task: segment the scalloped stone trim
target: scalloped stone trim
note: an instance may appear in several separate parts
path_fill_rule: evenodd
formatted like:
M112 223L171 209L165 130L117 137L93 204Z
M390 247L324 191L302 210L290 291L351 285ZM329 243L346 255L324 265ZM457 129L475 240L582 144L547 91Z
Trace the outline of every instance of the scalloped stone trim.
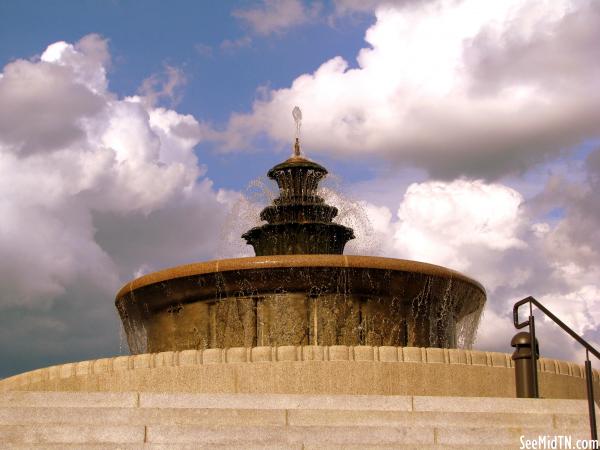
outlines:
M247 348L243 347L216 349L173 351L107 358L70 363L38 369L0 380L0 390L8 390L12 388L55 379L106 373L123 372L131 370L164 367L190 366L208 364L279 362L308 361L353 361L398 362L434 364L452 364L512 368L514 364L510 354L505 353L455 349L381 346L343 346L285 346L273 347L267 346ZM575 363L559 360L540 358L539 367L542 372L584 378L583 367ZM598 370L593 370L594 382L600 382L600 374Z

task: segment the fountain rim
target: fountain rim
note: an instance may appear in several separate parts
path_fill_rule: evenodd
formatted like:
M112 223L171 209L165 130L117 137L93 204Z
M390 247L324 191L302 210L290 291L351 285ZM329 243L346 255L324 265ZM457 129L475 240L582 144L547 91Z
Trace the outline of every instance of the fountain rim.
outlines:
M375 256L318 254L298 255L276 255L220 259L175 266L147 274L127 282L117 293L115 302L138 289L170 280L214 273L244 270L271 269L280 268L312 268L327 267L386 270L417 273L445 278L461 280L477 288L486 296L486 291L481 283L457 271L441 266L418 261Z

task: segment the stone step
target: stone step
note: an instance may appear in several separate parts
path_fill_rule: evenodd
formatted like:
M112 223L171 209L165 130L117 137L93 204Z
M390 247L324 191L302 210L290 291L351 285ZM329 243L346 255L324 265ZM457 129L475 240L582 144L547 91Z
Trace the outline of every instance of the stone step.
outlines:
M308 427L290 426L286 427L284 433L280 427L229 427L224 435L223 429L195 426L150 426L147 430L147 443L185 443L230 444L240 445L244 443L269 444L276 443L287 444L322 445L326 444L345 445L410 445L419 446L436 444L461 446L470 445L519 445L521 435L530 440L549 433L546 428L517 428L499 429L495 427L467 428L439 427L384 427L378 426L366 427L356 426L344 427L312 426ZM571 435L573 440L589 438L589 432L582 430L565 430L561 433Z
M151 450L206 450L210 449L223 450L388 450L392 449L409 450L451 450L455 449L500 450L515 450L515 445L453 445L412 445L408 444L374 445L363 444L349 445L330 445L326 444L306 445L301 444L291 445L278 444L274 445L254 445L245 443L240 445L224 445L195 443L197 444L129 444L125 447L121 444L42 444L10 445L2 448L6 450L43 449L53 450L60 449L112 450Z
M292 394L195 394L149 393L140 393L139 403L141 407L147 407L160 408L166 405L173 408L221 408L225 406L229 408L242 409L302 409L371 410L412 411L412 396L354 395L314 395Z
M347 410L449 412L473 412L482 413L489 412L512 413L547 413L588 414L587 400L543 399L493 398L481 397L444 397L357 395L327 395L255 394L186 394L158 393L140 393L139 406L158 408L167 406L173 408L213 408L258 409L319 410ZM600 409L596 406L599 416Z
M144 426L115 425L45 424L23 424L19 425L0 425L0 442L8 444L43 444L47 443L58 444L67 443L71 444L104 443L124 444L144 442L146 430Z
M58 407L136 407L139 405L139 393L133 392L117 393L109 392L67 392L39 391L7 391L5 392L0 392L0 407L29 406L49 407L47 406Z
M443 397L413 396L413 411L436 411L455 412L464 411L484 413L490 412L521 413L551 413L556 412L574 414L588 414L588 408L587 400L555 399L531 399L509 398L462 397ZM600 413L600 408L596 405L596 411Z
M323 446L328 445L374 446L389 445L407 445L420 447L437 445L470 446L501 445L519 447L521 435L526 439L536 438L540 435L547 435L547 429L531 428L510 428L500 429L493 427L467 428L439 427L366 427L357 426L343 427L315 426L305 427L293 426L281 427L277 426L247 427L231 426L213 427L182 425L169 426L161 425L139 426L117 425L45 425L0 425L0 442L7 444L152 444L174 445L183 444L191 445L270 446L287 447L301 445ZM582 430L566 430L562 433L570 435L573 440L589 438L589 433Z
M183 424L213 426L221 425L266 426L316 426L324 424L331 426L414 426L495 427L500 428L525 426L551 429L585 429L589 426L587 414L553 414L531 413L527 414L495 413L400 411L346 410L285 410L172 408L116 408L106 407L100 408L80 407L76 408L64 407L0 407L0 425L38 424L117 424L140 425L161 424L170 425Z
M228 448L352 449L381 448L449 449L456 448L519 448L521 435L530 440L542 436L569 435L573 440L590 438L586 400L580 400L385 396L332 396L310 395L113 393L50 392L0 392L0 448L141 448L145 449Z
M3 445L2 450L27 450L31 449L42 450L74 449L91 450L192 450L294 450L303 450L303 444L284 446L280 445L227 445L181 444L152 444L148 443L128 444L125 446L122 444L66 444L15 444ZM373 447L376 448L399 448L386 446L387 447ZM363 449L365 447L355 447ZM338 449L342 447L337 446Z
M463 428L486 427L507 428L530 427L543 428L548 430L571 429L585 429L589 427L587 414L540 414L536 413L528 414L496 413L446 412L433 412L359 411L320 410L289 410L288 415L288 424L300 426L317 426L323 424L331 426L388 426L392 427L401 426L430 426Z
M32 407L0 407L0 425L39 424L80 424L85 425L104 424L153 425L160 424L170 425L183 424L213 426L242 425L247 426L286 426L286 410L217 409L149 408L92 408L82 407L78 408Z
M587 414L587 400L533 399L471 397L384 396L374 395L238 394L139 393L133 392L116 393L98 392L58 392L8 391L0 393L0 407L50 407L78 407L161 408L234 409L269 410L355 410L445 412L544 413ZM595 407L600 416L600 408Z

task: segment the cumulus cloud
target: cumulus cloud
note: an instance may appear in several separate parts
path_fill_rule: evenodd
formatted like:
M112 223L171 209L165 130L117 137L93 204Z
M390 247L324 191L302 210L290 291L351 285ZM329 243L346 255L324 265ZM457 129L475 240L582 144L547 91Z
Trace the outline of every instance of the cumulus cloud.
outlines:
M581 214L597 215L598 208L591 208L583 201L555 223L539 221L542 196L526 199L517 191L503 184L461 178L449 182L429 181L410 185L399 202L395 213L386 206L378 205L373 199L366 203L364 209L373 227L371 238L378 241L380 251L387 256L424 261L456 269L481 282L487 290L488 300L474 347L486 350L510 352L510 338L517 332L512 326L512 304L529 295L533 295L575 330L593 343L600 343L598 280L600 273L599 258L589 259L588 250L582 255L578 252L583 242L597 250L599 244L584 234L591 220L582 220ZM540 339L543 356L581 361L581 353L572 339L537 312ZM572 233L580 238L578 242L565 240L565 230L576 226L583 227ZM588 159L588 172L593 170L595 154ZM560 199L554 198L555 202L562 204ZM581 192L572 188L569 192Z
M426 261L434 261L455 267L460 270L469 270L469 262L456 253L456 249L471 246L499 251L524 246L524 242L516 237L516 230L519 224L519 207L523 199L519 193L502 185L485 183L480 180L470 181L460 179L451 183L431 182L410 185L406 192L398 212L399 226L394 236L397 243L411 258Z
M17 346L20 353L38 355L52 343L51 357L58 361L76 355L90 357L117 352L118 328L113 299L119 285L140 272L212 256L216 245L209 237L218 232L226 208L209 180L203 177L205 170L194 153L195 146L207 136L208 128L193 117L159 106L158 100L172 96L181 77L179 72L168 68L164 80L150 78L142 87L140 96L121 98L108 90L106 75L110 59L106 39L90 34L75 44L60 42L50 45L37 60L17 60L4 67L0 80L0 241L1 326L3 332L17 336L27 329L27 337ZM14 339L2 339L2 354L15 354Z
M359 52L355 69L339 56L326 61L313 73L300 75L288 88L274 90L255 102L251 114L233 114L223 136L225 149L238 149L249 137L265 133L276 141L288 142L291 133L289 112L296 103L304 109L305 145L316 151L355 156L378 155L395 162L423 168L437 178L452 179L461 175L490 178L521 171L588 138L600 135L600 94L596 86L600 67L597 43L600 37L600 8L596 2L583 0L530 1L516 0L489 3L476 0L452 1L439 0L434 2L411 2L400 7L392 3L383 3L376 11L376 23L367 30L365 38L368 45Z
M305 5L301 0L263 0L261 6L245 9L238 9L233 11L233 16L245 22L255 32L259 34L266 35L284 32L290 28L308 23L316 19L322 7L321 2L314 2L309 6Z
M388 207L367 203L365 210L372 224L374 233L380 233L379 239L388 242L383 251L390 255L452 267L457 270L476 273L485 276L486 272L478 273L478 268L473 266L476 255L491 254L501 255L510 250L528 246L520 236L525 224L522 209L523 197L516 191L501 184L489 183L479 180L458 179L451 182L432 181L412 184L408 187L401 200L395 218ZM489 276L487 285L493 280Z

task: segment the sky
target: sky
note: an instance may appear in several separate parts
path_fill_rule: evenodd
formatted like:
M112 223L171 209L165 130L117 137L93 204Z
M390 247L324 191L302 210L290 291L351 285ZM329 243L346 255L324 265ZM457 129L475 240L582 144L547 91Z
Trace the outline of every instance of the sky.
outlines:
M50 365L129 353L114 305L114 295L124 283L143 274L180 264L226 257L253 256L239 235L259 222L257 215L274 188L264 178L267 169L290 156L295 127L290 111L297 105L303 110L301 137L304 154L330 169L322 194L340 209L339 222L354 227L357 236L345 252L418 260L451 267L483 283L489 296L473 349L511 352L513 303L532 294L598 349L600 331L600 2L593 0L506 0L498 3L475 0L334 0L330 1L270 0L209 2L183 1L1 1L0 9L0 377ZM536 322L543 356L583 362L584 354L560 329L540 316Z

